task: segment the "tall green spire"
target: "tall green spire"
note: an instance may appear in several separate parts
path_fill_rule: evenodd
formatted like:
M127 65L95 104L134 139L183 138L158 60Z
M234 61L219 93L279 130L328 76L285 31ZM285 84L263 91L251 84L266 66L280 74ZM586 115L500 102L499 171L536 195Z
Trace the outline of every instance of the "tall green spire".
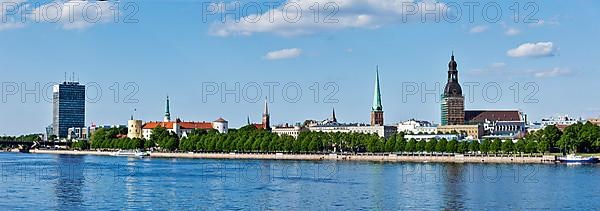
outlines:
M372 110L375 111L381 111L383 110L381 100L381 96L379 80L378 67L377 65L376 68L376 76L374 92L373 103Z
M165 111L164 122L169 122L171 120L170 115L169 101L169 97L167 94L166 103L166 109Z

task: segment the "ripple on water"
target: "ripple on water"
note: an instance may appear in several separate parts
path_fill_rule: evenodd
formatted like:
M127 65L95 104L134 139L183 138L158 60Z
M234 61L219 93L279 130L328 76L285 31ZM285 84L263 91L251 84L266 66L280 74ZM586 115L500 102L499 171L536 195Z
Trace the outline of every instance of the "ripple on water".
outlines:
M178 159L130 159L119 157L46 155L32 154L0 153L0 206L4 210L27 209L33 206L41 210L79 210L83 209L102 210L126 209L189 210L283 210L287 209L320 210L362 210L433 209L466 210L559 209L596 209L600 204L596 197L600 194L600 169L598 165L571 166L553 165L517 165L392 163L308 161ZM482 179L481 172L503 172L495 181ZM430 179L427 175L440 173L439 179ZM515 168L519 171L515 180ZM468 175L469 180L460 180ZM425 174L425 180L419 176Z

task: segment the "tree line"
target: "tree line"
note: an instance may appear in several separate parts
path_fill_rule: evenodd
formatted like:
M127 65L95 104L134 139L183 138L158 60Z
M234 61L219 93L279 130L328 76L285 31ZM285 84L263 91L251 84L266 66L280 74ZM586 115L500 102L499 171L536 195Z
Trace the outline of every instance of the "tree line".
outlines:
M9 142L7 141L14 142L31 142L40 141L42 140L40 136L42 135L40 134L28 134L30 135L12 136L0 136L0 142Z
M71 147L79 149L145 149L172 152L176 151L195 152L274 152L307 153L320 152L324 153L335 152L347 152L354 153L369 152L373 153L394 152L421 153L481 153L486 154L493 153L498 154L562 152L566 153L587 152L600 152L600 127L590 123L579 123L567 127L562 133L556 126L548 126L541 130L528 134L515 142L511 140L489 139L478 141L463 141L440 139L425 140L405 139L403 133L395 134L387 138L382 138L375 134L306 132L300 133L297 139L290 136L281 136L262 129L257 129L252 126L246 126L239 129L232 129L226 134L219 133L215 130L195 130L182 138L162 127L154 128L149 140L139 139L117 138L124 135L126 131L116 128L98 130L93 134L89 143L82 141L73 143Z

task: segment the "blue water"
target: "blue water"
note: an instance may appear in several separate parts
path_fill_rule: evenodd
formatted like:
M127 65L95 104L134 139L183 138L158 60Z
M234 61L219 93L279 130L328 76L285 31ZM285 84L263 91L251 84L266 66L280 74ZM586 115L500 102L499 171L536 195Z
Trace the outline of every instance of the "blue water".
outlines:
M511 209L598 209L600 205L600 166L594 165L569 166L563 165L453 164L417 163L389 163L367 162L245 160L142 159L115 157L0 153L0 209L5 210L23 209L34 210L136 210L143 209L166 210L351 210L446 209Z

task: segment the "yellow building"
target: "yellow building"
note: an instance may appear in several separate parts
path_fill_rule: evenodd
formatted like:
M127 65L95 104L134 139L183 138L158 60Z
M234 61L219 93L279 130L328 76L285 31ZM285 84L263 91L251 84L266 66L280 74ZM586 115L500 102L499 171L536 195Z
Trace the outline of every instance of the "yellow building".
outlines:
M600 118L595 118L591 119L588 119L589 122L595 125L600 126Z
M478 139L482 137L484 132L483 127L482 125L477 124L475 125L450 125L438 126L437 130L439 134L440 133L450 133L457 132L463 134L465 134L470 137L474 139Z
M128 132L127 137L133 139L133 138L137 138L141 139L142 137L142 120L138 120L130 119L132 120L128 120Z

